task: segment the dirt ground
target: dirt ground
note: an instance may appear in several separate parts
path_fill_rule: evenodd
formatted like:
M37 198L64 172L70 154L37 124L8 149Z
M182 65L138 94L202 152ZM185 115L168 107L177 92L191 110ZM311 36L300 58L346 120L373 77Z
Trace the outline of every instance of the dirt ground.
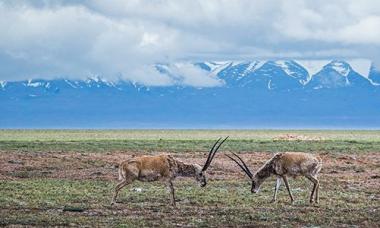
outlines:
M0 153L0 180L11 180L37 177L78 180L87 179L112 180L117 180L117 166L120 161L133 157L136 153L122 152L115 152L106 154L96 153L51 153L48 152L44 153ZM323 159L323 167L320 175L320 179L335 179L343 183L348 181L354 182L363 186L380 187L380 156L376 153L368 153L360 155L340 155L323 153L318 155ZM234 163L222 154L218 154L215 158L208 172L210 179L220 180L225 179L234 179L244 175ZM260 167L263 163L273 155L272 153L246 153L240 155L246 162L253 171ZM203 164L207 154L184 153L180 154L174 154L173 156L185 162Z
M213 223L225 226L245 225L270 226L281 226L281 221L290 226L309 226L314 220L318 224L325 223L322 218L313 218L315 212L331 217L335 213L339 214L333 221L332 225L346 226L357 225L364 227L378 227L379 218L373 217L380 212L380 156L376 153L365 153L358 155L351 154L347 155L336 153L323 153L317 154L323 159L323 166L319 178L321 182L321 191L325 191L329 194L341 194L335 191L346 191L348 195L340 196L333 196L334 199L342 200L337 207L326 196L320 200L329 201L320 207L308 206L306 196L299 205L293 207L288 204L288 199L284 194L278 205L258 203L254 208L249 206L253 202L248 202L240 208L231 208L231 204L236 206L233 200L244 203L244 198L227 191L236 191L236 187L229 185L224 188L224 180L231 181L241 180L247 193L250 194L248 180L236 165L220 152L215 158L208 171L208 178L216 181L207 188L207 195L190 197L190 201L183 196L180 202L180 211L174 211L167 205L166 196L162 199L135 199L131 197L126 197L124 202L111 208L108 204L112 191L100 194L103 198L98 200L103 203L80 213L61 211L64 209L46 209L40 206L13 206L14 202L0 208L0 216L6 216L3 224L44 225L71 225L76 226L100 224L106 226L120 224L117 219L130 219L127 221L136 221L143 218L143 226L197 226L198 222L202 225L209 224L204 219L208 219ZM13 181L31 181L43 179L56 180L67 180L79 184L83 181L105 181L111 190L109 183L117 183L117 166L120 161L133 157L135 153L124 151L111 152L113 153L45 152L0 152L0 180L6 186ZM253 172L274 154L256 151L255 153L239 153L249 166ZM206 153L181 153L172 155L185 162L203 164L207 155ZM261 199L266 196L269 200L274 182L267 185L267 192L261 192ZM365 208L366 211L344 208L345 202ZM220 193L226 197L233 196L231 202L226 200L217 202ZM350 193L363 192L369 192L362 196L350 198ZM86 200L81 197L77 199L70 199L66 202L81 202ZM365 202L358 202L366 196L365 200L371 200L371 206L367 207ZM211 203L203 206L202 200ZM188 191L198 191L199 187ZM205 199L197 199L202 197L212 197ZM346 213L355 213L356 217ZM306 188L304 194L309 194ZM148 197L154 197L155 192ZM135 223L131 226L141 226Z

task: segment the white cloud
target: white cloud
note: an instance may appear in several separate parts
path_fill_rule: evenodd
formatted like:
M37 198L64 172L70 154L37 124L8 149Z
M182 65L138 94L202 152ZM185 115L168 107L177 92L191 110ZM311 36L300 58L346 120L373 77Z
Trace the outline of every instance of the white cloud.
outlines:
M189 63L177 63L169 66L170 72L171 75L176 78L176 82L177 81L184 85L188 85L198 87L213 87L222 85L222 82L216 78L215 77L215 76L209 74L209 72L204 70Z
M149 86L161 86L170 85L175 83L175 81L167 75L158 72L154 67L155 66L140 66L142 67L135 68L131 71L125 74L120 78L122 79L126 79L136 83L136 82L142 84Z
M380 43L380 15L378 16L373 16L367 17L352 25L348 26L344 28L339 31L338 40L342 40L342 41L347 43L370 44L375 44L379 45Z
M353 69L355 71L365 77L368 78L371 65L371 61L367 59L352 59L347 61Z
M48 78L65 76L77 78L95 74L116 80L120 75L133 81L151 85L175 84L177 79L162 75L149 66L158 62L180 62L184 60L205 60L283 58L311 59L320 58L370 58L380 63L380 2L376 0L339 0L331 2L322 1L298 0L289 1L283 0L239 0L235 1L223 0L180 0L176 1L166 0L157 1L141 0L112 0L74 1L54 0L10 1L0 0L0 79L13 80L34 77ZM184 84L196 86L212 86L220 83L199 69L186 65L177 69L176 73Z
M275 28L286 37L292 38L301 41L311 41L339 43L350 45L354 44L371 45L380 45L380 15L380 2L376 1L364 1L358 4L358 1L336 1L333 3L328 3L315 7L305 4L310 1L296 0L291 4L283 2L282 16L279 20L275 21ZM370 10L369 5L373 5L375 8ZM355 11L356 6L359 12Z
M140 46L143 47L152 45L153 46L158 44L159 40L159 38L160 38L158 34L150 33L144 33L142 39L140 43Z

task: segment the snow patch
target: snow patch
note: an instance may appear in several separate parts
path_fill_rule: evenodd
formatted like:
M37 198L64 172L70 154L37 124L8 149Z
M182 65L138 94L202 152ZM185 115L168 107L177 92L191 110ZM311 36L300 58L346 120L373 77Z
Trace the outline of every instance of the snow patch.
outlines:
M210 76L215 77L222 71L231 65L231 62L228 61L224 62L214 62L216 63L220 66L216 67L212 72L211 70Z
M114 82L110 81L104 81L105 84L110 87L116 87L116 84Z
M101 84L104 84L110 87L116 87L114 82L106 80L106 79L100 77L100 76L94 75L96 76L92 76L88 77L86 81L85 81L88 87L97 86L95 87L100 88ZM93 85L94 84L96 85Z
M244 63L244 61L232 61L230 66L232 67L235 66L239 65Z
M99 78L101 77L97 78L99 79L101 83L103 83L108 86L111 87L115 87L116 86L114 82L112 81L107 80L103 78Z
M338 61L335 61L331 62L331 68L333 69L340 74L346 77L347 77L350 72L350 68L346 66L343 62Z
M276 61L275 64L283 69L285 73L289 76L293 78L298 79L299 83L303 84L301 85L306 85L311 79L310 75L309 73L306 80L302 79L300 79L297 77L298 75L296 71L293 71L288 67L295 64L294 63L287 61ZM305 69L302 65L301 67L303 67Z
M64 81L73 88L77 88L77 86L76 86L68 80L65 79Z
M86 81L88 82L95 81L95 82L99 82L100 80L101 79L97 76L91 76L87 78L90 79Z
M213 61L215 64L221 66L219 65L224 65L232 63L232 61Z
M267 87L270 91L272 89L271 82L273 80L269 80L267 86Z
M31 87L38 87L43 85L43 83L39 82L32 82L32 79L29 79L27 84L26 85L26 86Z
M286 73L288 75L293 77L292 75L296 72L294 72L290 70L287 62L285 61L275 61L275 64L283 69Z
M213 63L215 62L204 62L204 64L208 66L210 69L210 71L212 71L220 65Z
M245 74L251 72L253 72L257 70L262 67L265 63L265 61L252 61L247 68L244 73Z
M211 70L210 76L216 77L220 72L230 67L233 67L241 64L248 63L248 67L241 73L239 78L240 78L250 73L255 71L260 68L265 64L265 61L219 61L215 61L213 62L205 62L205 63Z
M231 62L233 61L205 61L207 62L202 62L210 68L210 71L213 71L223 66L227 66L233 63Z

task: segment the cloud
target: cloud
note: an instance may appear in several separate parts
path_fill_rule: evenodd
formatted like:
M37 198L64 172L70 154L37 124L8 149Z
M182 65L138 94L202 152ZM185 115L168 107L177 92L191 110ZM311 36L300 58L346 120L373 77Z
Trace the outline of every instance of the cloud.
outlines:
M283 13L282 19L275 22L275 26L278 31L286 37L302 41L306 40L333 43L340 45L351 45L355 44L374 45L380 45L380 32L378 28L380 27L380 3L371 2L379 9L375 11L362 7L360 8L357 2L347 1L337 1L338 4L326 4L316 8L310 5L306 5L306 1L301 1L297 0L295 5L291 4L283 4ZM359 8L360 12L356 12L354 6ZM372 4L368 1L361 4ZM348 3L346 5L342 3Z
M193 65L194 64L188 63L177 63L173 64L170 64L168 68L167 69L169 73L174 79L174 81L176 81L183 85L187 85L197 87L213 87L222 85L222 81L209 74L208 71L202 69Z
M149 86L162 86L171 85L175 83L175 82L172 78L165 74L163 74L157 71L154 66L142 66L139 68L135 68L126 74L122 75L120 79L128 80L134 83L138 83L143 84Z
M370 58L380 63L380 11L380 2L376 0L339 0L328 3L324 1L294 0L291 4L285 0L239 0L235 1L221 0L182 0L174 1L168 0L152 1L146 0L70 1L58 0L0 1L0 66L0 79L15 80L34 77L47 78L65 77L74 78L83 78L93 74L116 80L121 77L132 81L149 85L166 85L180 83L197 87L220 85L218 80L208 77L207 72L189 65L183 65L183 61L277 58L295 58L300 59L317 58ZM151 66L156 63L171 63L176 77L161 74ZM175 62L182 62L181 67L173 67Z

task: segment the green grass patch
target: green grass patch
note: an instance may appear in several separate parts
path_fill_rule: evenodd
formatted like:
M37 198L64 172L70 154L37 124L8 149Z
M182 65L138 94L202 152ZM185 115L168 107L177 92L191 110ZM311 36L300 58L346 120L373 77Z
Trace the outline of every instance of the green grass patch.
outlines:
M112 207L109 203L112 193L112 189L115 183L107 181L81 181L42 179L34 179L22 181L9 181L0 183L0 225L46 225L50 226L69 225L90 226L97 225L112 226L116 225L135 226L174 226L178 225L197 226L255 225L262 226L280 226L286 224L290 226L337 226L359 224L365 224L372 225L379 224L378 207L378 202L369 199L377 192L375 190L363 191L347 190L329 182L322 181L320 195L320 205L309 205L308 200L311 184L303 179L292 180L291 184L296 201L292 206L284 187L279 193L279 203L269 203L272 196L273 179L265 183L261 192L257 194L251 194L249 183L244 181L210 181L206 188L200 188L191 181L181 181L175 183L178 202L175 209L168 205L169 195L163 183L141 183L137 182L124 189L120 195L118 204ZM142 191L134 191L140 187Z
M195 153L208 151L215 140L104 140L60 141L4 141L0 141L0 151L5 152L5 151L12 152L16 151L21 152L77 152L97 152L101 153L118 151L147 152L168 152L172 153L195 152ZM223 151L246 152L280 152L287 151L310 152L352 153L375 152L380 152L380 141L335 140L313 141L301 141L257 140L245 140L231 139L223 145Z
M295 130L291 131L281 130L0 130L0 151L49 152L66 152L70 151L81 152L110 152L114 151L151 152L203 152L208 151L210 147L218 137L230 136L228 142L223 145L223 149L227 151L244 152L279 152L283 151L318 152L316 151L346 153L369 152L367 151L380 152L380 131L341 131ZM283 136L287 134L314 138L319 140L300 140L296 141L276 140L279 136Z

